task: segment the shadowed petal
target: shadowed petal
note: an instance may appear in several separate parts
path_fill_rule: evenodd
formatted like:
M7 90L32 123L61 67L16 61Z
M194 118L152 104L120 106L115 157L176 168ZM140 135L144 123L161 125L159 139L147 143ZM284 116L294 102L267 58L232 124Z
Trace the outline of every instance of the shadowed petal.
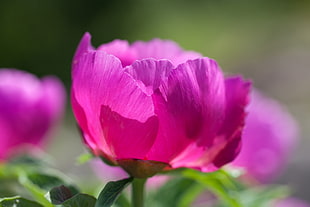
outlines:
M77 48L73 58L73 62L71 63L75 64L76 62L80 57L80 56L89 51L94 50L93 46L91 44L91 36L87 31L83 36Z
M137 56L135 50L132 49L129 45L127 41L121 40L115 40L111 42L100 46L99 46L97 50L105 51L106 53L111 54L119 58L122 63L123 68L124 67L131 64L137 59L136 56Z
M202 150L186 150L187 147L192 148L191 143L196 142L197 148L208 146L213 140L213 136L221 125L224 114L224 84L222 75L215 61L207 58L194 60L180 65L176 69L171 71L167 81L166 80L153 96L155 107L155 112L158 116L160 121L159 132L158 137L149 155L151 159L159 156L163 160L157 160L164 162L170 161L175 158L175 162L181 162L182 157L186 157L182 152L186 151L188 156L197 158L197 156L201 154ZM181 157L176 157L180 154Z
M168 76L170 72L173 68L173 65L168 61L164 60L144 59L146 60L138 61L134 62L131 66L126 67L126 72L130 74L135 80L141 81L144 85L146 92L151 95L155 89L157 89L163 81L166 81Z
M120 61L115 57L99 51L86 53L74 64L73 85L72 89L77 103L83 108L87 119L87 129L89 130L90 136L95 137L102 143L99 147L104 148L109 148L105 139L109 139L109 137L104 137L101 126L100 120L105 118L101 116L101 110L102 106L107 106L114 112L125 118L132 119L140 122L144 122L154 115L154 109L151 97L147 96L139 87L134 79L123 71ZM82 123L82 121L78 119L78 124ZM83 131L85 127L80 125L82 128ZM75 113L75 107L73 107L74 111Z
M159 59L166 59L171 61L175 66L181 63L183 63L190 59L195 59L200 57L202 56L198 53L194 52L184 52L179 46L179 45L172 41L166 40L156 39L154 39L148 42L138 41L134 43L133 43L131 47L135 50L137 55L137 59L153 58L158 60Z
M228 142L226 146L218 155L214 160L214 164L218 167L220 167L227 163L232 161L236 157L240 151L241 147L241 136L244 125L246 113L245 108L249 101L249 95L251 84L250 82L246 81L239 77L231 78L226 79L225 83L226 87L226 101L227 99L226 117L223 126L219 134L220 136L224 135L228 138L227 140Z
M144 159L144 157L149 150L153 143L156 137L158 128L158 120L156 116L151 117L143 123L136 120L126 118L117 113L112 111L108 106L102 106L101 111L100 118L103 134L112 152L113 157L118 160L119 159Z

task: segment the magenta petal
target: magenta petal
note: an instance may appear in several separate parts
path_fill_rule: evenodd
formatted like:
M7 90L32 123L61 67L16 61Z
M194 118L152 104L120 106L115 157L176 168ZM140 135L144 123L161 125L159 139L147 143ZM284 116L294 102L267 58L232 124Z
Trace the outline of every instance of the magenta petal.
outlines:
M124 71L119 60L113 56L100 51L86 53L78 60L74 66L73 83L72 91L78 104L83 108L87 119L87 127L82 125L81 126L82 120L78 120L78 122L83 130L88 130L91 137L95 137L103 144L99 145L105 152L111 147L107 145L106 139L114 139L109 137L104 137L101 126L101 110L102 106L107 106L114 112L125 118L132 119L140 122L144 122L154 115L154 108L151 97L146 95L137 84L135 80L126 73ZM75 107L73 107L74 112L76 113ZM75 117L78 119L79 116Z
M121 40L115 40L111 42L106 44L101 45L97 50L105 51L106 53L111 54L119 58L122 63L123 68L124 67L133 63L136 59L136 51L131 48L130 47L127 41Z
M181 65L170 73L167 81L159 88L161 92L157 91L153 96L155 104L155 111L159 118L160 122L158 138L149 154L150 158L161 157L162 161L172 160L181 154L185 150L188 155L197 158L198 155L193 155L196 153L202 154L202 150L186 150L189 147L193 148L192 143L196 142L198 148L204 147L213 142L213 136L221 125L223 119L224 103L224 86L223 77L216 63L212 59L205 58L191 61Z
M153 90L157 89L163 81L166 81L168 76L170 72L173 68L173 65L168 61L164 60L144 59L146 60L138 61L134 62L131 66L126 67L126 72L130 74L134 79L142 82L146 88L146 91L151 91L150 95L151 94L153 93Z
M100 119L104 137L105 137L115 159L143 159L150 148L153 144L157 134L158 128L158 120L156 116L151 117L143 123L136 120L130 119L123 117L117 113L112 111L108 106L102 106L101 110Z
M243 129L246 113L245 108L249 101L249 94L251 83L246 81L239 77L229 78L225 80L226 88L226 102L227 100L226 117L223 126L220 131L218 137L225 136L228 142L226 146L218 155L215 159L214 164L218 167L220 167L227 163L232 161L238 154L241 148L240 145L242 129Z
M75 64L76 60L78 60L82 54L83 55L86 51L87 52L91 50L95 50L94 49L91 44L91 36L87 31L83 36L78 46L78 48L77 48L73 58L73 64Z
M190 59L195 59L200 57L202 56L198 53L192 52L185 52L181 49L179 45L172 41L166 40L156 39L154 39L148 42L136 41L138 42L133 43L131 47L135 50L137 55L137 59L153 58L158 60L161 59L166 59L171 61L175 66L181 63L183 63Z

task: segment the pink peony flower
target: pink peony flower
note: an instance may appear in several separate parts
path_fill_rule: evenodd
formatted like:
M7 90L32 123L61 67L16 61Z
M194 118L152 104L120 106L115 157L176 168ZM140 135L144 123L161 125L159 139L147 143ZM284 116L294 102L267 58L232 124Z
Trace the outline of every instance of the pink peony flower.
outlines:
M51 128L60 117L64 108L65 94L64 87L60 81L54 77L46 77L40 80L33 75L25 72L14 69L0 69L0 139L0 160L5 160L7 159L18 150L24 151L25 150L29 152L42 146L46 139L47 135Z
M288 198L281 200L275 203L277 204L273 205L276 207L310 207L310 204L306 202L296 198Z
M232 165L244 167L246 170L248 175L261 182L269 182L281 172L286 164L289 156L298 139L298 132L296 123L288 112L280 104L273 100L266 97L257 91L253 91L250 104L248 109L249 113L247 118L243 136L243 143L241 151L237 158L233 161Z
M135 177L147 177L166 168L177 168L184 167L198 169L205 172L210 172L233 160L240 150L241 133L244 124L245 110L248 100L248 94L251 84L239 77L224 78L222 72L215 61L206 57L202 57L197 53L183 51L175 42L156 39L149 42L136 42L130 45L125 41L117 40L100 46L97 50L92 47L90 41L90 36L87 32L80 42L73 61L72 77L73 81L71 95L74 114L81 129L86 144L96 156L101 156L109 162L121 166L130 174Z

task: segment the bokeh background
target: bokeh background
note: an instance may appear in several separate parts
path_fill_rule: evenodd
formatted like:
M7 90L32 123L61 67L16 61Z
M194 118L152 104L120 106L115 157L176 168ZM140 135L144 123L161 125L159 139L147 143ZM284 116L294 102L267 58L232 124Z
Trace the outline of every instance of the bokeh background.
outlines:
M93 45L97 46L102 43L110 41L117 38L131 41L140 40L149 40L156 37L177 41L184 49L195 50L218 61L224 71L228 74L242 73L245 77L253 80L255 86L270 96L277 99L287 106L300 125L300 141L297 148L290 158L288 167L275 182L281 184L288 184L292 189L295 196L310 201L310 178L310 161L309 157L310 137L310 93L310 1L294 0L220 0L214 1L202 0L180 1L154 0L125 0L121 1L85 0L66 1L62 0L0 0L0 67L17 68L31 72L41 77L50 74L58 76L65 84L69 93L71 80L70 73L71 60L78 43L84 32L89 31L93 37ZM76 157L85 151L76 127L69 102L63 123L48 147L48 151L54 159L57 166L77 180L83 179L91 185L91 172L88 165L75 165ZM99 185L94 180L93 185Z

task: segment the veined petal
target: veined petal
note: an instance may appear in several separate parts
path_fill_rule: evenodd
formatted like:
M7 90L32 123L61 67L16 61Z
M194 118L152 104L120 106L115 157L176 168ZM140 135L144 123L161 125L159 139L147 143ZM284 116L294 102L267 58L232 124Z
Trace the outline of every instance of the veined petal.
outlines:
M154 108L151 97L145 94L130 75L123 71L120 61L115 56L109 55L104 52L99 51L86 53L75 63L73 70L75 70L73 78L73 85L72 90L77 102L84 110L87 120L88 129L91 136L99 139L102 144L100 147L105 148L110 148L107 144L112 137L105 137L102 131L101 122L106 117L101 117L101 112L102 106L107 106L114 112L125 118L132 119L143 123L147 121L150 117L154 115Z
M133 63L137 58L136 51L130 47L127 41L121 40L115 40L111 42L100 46L99 46L97 50L101 51L105 51L106 53L111 54L119 58L122 63L123 68L124 67Z
M165 59L169 60L176 66L181 63L183 63L190 59L195 59L200 57L202 56L198 53L194 52L185 52L181 49L179 45L172 41L166 40L156 39L154 39L148 42L138 41L134 43L133 43L131 47L135 50L137 55L137 59L153 58L158 60L161 59Z
M150 148L153 144L157 134L158 128L158 120L156 116L151 117L143 123L133 119L128 119L113 111L109 107L103 105L101 109L100 119L102 128L103 134L106 139L108 145L111 150L112 155L116 160L125 159L144 159L146 154Z
M151 95L155 89L159 87L161 83L167 79L170 72L173 68L173 66L170 61L164 60L144 59L146 60L138 61L134 62L133 64L125 68L125 71L132 76L135 80L140 81L145 85L140 87L145 87L146 92Z
M158 116L160 121L158 137L149 154L150 158L161 157L167 160L157 160L164 162L175 160L171 162L181 162L181 157L186 157L183 152L185 151L196 159L198 155L194 155L196 152L201 154L202 150L190 151L187 147L193 148L192 143L196 142L197 148L206 147L213 142L213 137L219 129L224 118L225 98L225 93L223 77L215 61L206 58L189 61L180 65L175 69L171 71L167 81L164 82L157 92L152 96L155 103L155 112Z
M227 163L231 161L237 156L240 151L241 139L242 130L244 126L246 114L245 108L249 101L249 96L251 85L250 81L245 81L240 77L230 78L226 79L225 83L226 87L226 100L227 104L225 120L223 125L219 133L219 136L223 136L227 137L227 144L225 148L218 154L214 161L215 166L220 167Z
M77 48L73 58L73 66L80 57L82 55L86 52L93 50L94 50L93 46L91 44L91 36L87 31L83 36Z
M223 165L232 160L236 157L240 150L241 146L241 134L244 123L245 115L245 107L248 101L248 97L250 85L250 83L244 81L240 78L232 78L226 79L225 83L226 89L225 95L226 99L225 119L217 135L214 135L214 139L212 139L212 143L202 151L201 148L197 148L194 153L202 152L199 158L195 160L188 160L188 158L192 154L187 155L182 154L186 159L180 159L175 161L175 165L180 166L188 167L200 170L204 172L210 172L216 170ZM229 128L232 124L233 127Z

